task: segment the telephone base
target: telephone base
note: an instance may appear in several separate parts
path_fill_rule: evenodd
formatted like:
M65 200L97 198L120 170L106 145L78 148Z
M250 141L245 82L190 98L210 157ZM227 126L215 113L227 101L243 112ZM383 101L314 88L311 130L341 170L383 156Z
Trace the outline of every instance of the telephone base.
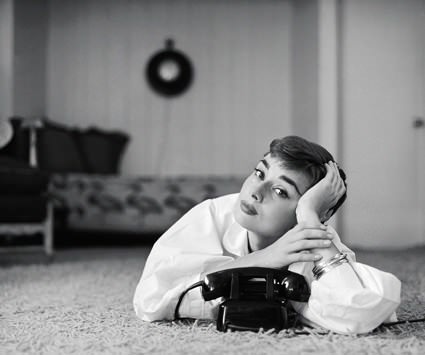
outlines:
M245 330L254 331L274 329L278 331L289 327L288 316L287 310L283 303L278 301L254 300L247 300L229 299L221 303L219 307L217 319L217 330L224 332L228 330Z

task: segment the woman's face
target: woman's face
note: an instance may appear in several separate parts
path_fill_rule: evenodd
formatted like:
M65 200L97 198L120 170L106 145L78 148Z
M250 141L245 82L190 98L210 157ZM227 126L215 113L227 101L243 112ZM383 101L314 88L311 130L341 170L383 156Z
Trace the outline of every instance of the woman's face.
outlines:
M304 192L308 189L310 182L307 176L302 173L282 167L280 161L269 154L258 163L252 174L248 176L242 186L237 202L234 207L234 215L237 222L245 228L258 236L268 244L272 243L283 235L289 230L295 226L296 222L295 210L299 199Z

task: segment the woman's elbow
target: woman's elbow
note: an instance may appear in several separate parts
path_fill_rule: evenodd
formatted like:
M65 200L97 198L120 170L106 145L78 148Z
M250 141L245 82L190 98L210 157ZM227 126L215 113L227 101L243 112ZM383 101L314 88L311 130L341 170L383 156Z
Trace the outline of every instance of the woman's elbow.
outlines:
M133 307L135 311L137 317L144 321L148 321L150 322L164 319L166 318L163 311L162 306L161 308L162 301L161 297L157 294L149 292L147 288L142 287L143 285L139 284L135 292L133 299Z
M155 319L154 320L150 311L149 313L147 308L145 300L136 292L133 299L133 307L135 311L137 317L145 321L154 321Z
M399 302L378 297L369 304L360 304L348 306L334 304L331 308L329 304L325 307L317 305L311 307L312 320L319 324L319 325L337 333L346 334L364 334L372 331L380 325L392 315L399 306Z
M144 321L148 321L150 322L155 320L151 313L149 312L147 312L147 310L143 303L135 297L133 301L133 306L137 317Z
M134 297L133 306L137 317L144 321L152 322L160 320L171 319L166 310L157 302L150 301L143 299Z
M339 333L348 334L358 334L370 332L380 325L385 321L393 314L400 304L401 286L401 282L393 275L356 262L355 267L358 274L360 274L355 276L362 278L363 284L356 287L340 287L340 278L344 277L342 265L322 280L312 283L311 296L309 302L309 313L311 320L326 328Z

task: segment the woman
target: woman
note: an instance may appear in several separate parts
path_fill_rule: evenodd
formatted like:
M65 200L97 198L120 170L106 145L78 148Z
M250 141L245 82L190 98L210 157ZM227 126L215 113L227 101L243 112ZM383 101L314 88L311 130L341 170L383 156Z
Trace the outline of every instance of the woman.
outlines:
M287 268L291 271L304 275L311 288L311 295L308 303L291 302L305 323L319 326L341 333L362 333L370 331L385 321L394 321L396 309L400 301L400 282L395 276L356 262L354 253L343 244L333 228L324 224L336 211L346 198L345 174L336 164L331 154L320 146L295 135L271 141L269 151L260 161L245 181L239 193L205 201L194 207L161 236L152 248L134 296L134 305L136 313L141 319L149 321L173 318L175 306L181 293L192 284L202 279L205 274L224 269L255 266L282 269ZM194 289L185 296L180 307L180 315L184 317L215 319L219 300L204 302L199 289Z

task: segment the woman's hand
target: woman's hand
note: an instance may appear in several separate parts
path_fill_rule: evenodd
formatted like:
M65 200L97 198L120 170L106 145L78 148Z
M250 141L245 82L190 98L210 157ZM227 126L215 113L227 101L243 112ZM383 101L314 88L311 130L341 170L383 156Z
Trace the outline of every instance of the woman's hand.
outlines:
M298 223L302 222L315 223L319 223L327 221L331 217L332 213L331 209L335 206L338 201L344 194L346 192L346 188L342 179L340 176L336 162L331 161L325 165L327 172L324 178L322 179L312 187L299 199L296 211L297 219Z
M332 245L333 234L328 232L326 226L320 224L315 226L308 225L303 223L297 225L272 244L267 247L238 258L220 265L210 268L201 275L201 279L208 273L231 268L250 267L263 267L280 269L287 267L291 264L297 262L314 262L322 259L321 250L328 250L330 245Z
M326 226L320 224L313 226L302 223L298 224L275 242L269 246L257 252L261 254L260 257L268 264L264 267L278 268L282 268L296 262L315 262L321 259L323 257L317 251L313 253L312 250L317 249L327 248L332 244L333 234L328 232Z

